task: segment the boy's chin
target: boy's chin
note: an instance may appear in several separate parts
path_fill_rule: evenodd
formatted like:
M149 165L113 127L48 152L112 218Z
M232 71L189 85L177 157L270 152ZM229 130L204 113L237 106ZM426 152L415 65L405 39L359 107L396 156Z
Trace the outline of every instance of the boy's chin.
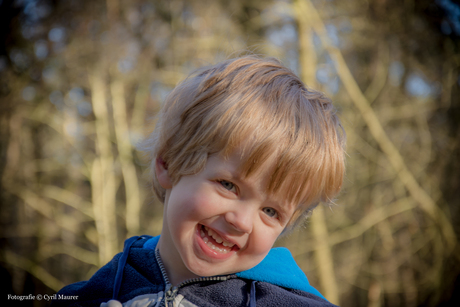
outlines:
M223 276L230 275L240 272L238 271L233 271L235 270L227 271L218 270L212 271L208 270L205 270L201 271L191 272L195 275L199 277L206 277L219 276Z
M216 276L221 275L228 275L233 274L239 272L241 268L234 265L227 264L221 263L210 263L201 259L198 260L198 261L191 263L186 264L186 266L190 272L194 275L204 277ZM246 268L242 269L246 271Z
M198 264L187 266L190 272L197 276L206 277L226 275L229 275L248 270L258 264L254 264L253 266L236 267L233 265L230 267L226 267L226 265L215 263L214 264L204 263L205 264L196 265Z
M193 265L193 266L188 267L189 271L194 275L201 277L207 277L221 275L229 275L237 272L233 270L227 270L217 265L215 265L216 267L215 268L211 267L208 264L206 267L206 265L202 267L197 265Z

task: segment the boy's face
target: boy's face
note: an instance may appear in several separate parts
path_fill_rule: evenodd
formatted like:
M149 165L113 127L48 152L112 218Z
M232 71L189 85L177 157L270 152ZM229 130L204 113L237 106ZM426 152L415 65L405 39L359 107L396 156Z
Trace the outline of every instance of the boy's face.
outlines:
M239 153L235 152L227 159L217 154L210 157L203 171L195 175L182 177L177 184L172 185L164 165L157 159L156 170L160 184L166 189L165 208L162 233L159 243L160 254L172 283L176 284L184 280L198 276L208 276L228 274L247 270L258 264L267 254L287 224L296 207L287 203L280 197L276 197L265 192L273 162L269 160L248 178L243 178L239 171L242 162Z

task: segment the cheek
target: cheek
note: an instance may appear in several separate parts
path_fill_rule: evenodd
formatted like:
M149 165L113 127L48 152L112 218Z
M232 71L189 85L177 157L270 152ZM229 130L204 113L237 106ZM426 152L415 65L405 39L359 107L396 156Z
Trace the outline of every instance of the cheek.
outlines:
M259 255L265 256L272 247L279 235L280 234L276 231L272 229L268 229L264 227L262 227L260 231L259 231L254 235L253 240L253 253Z
M255 244L252 247L245 255L243 259L242 257L240 262L241 262L243 266L243 270L249 269L260 263L265 257L273 246L274 241L266 238L264 239L259 237L259 241Z
M219 203L217 198L213 197L212 191L208 191L204 188L195 188L191 189L187 187L174 191L177 193L172 193L169 201L169 205L167 209L169 215L174 221L178 222L179 220L183 222L191 221L195 222L215 213L217 207L213 204ZM182 188L179 185L178 188Z
M190 205L190 210L194 213L200 215L211 215L217 212L221 206L220 205L220 200L216 193L210 188L206 187L202 187L202 188L189 195L191 197L188 201Z

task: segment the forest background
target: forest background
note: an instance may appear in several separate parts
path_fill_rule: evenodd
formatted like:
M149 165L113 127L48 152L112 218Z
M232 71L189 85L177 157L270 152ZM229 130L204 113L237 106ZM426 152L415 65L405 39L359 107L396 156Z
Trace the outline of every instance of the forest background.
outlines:
M318 208L303 226L277 243L288 247L312 283L332 302L344 306L450 306L460 295L460 254L458 240L460 233L460 135L459 67L460 7L457 1L398 0L229 0L131 0L2 0L0 7L0 268L2 302L10 294L24 295L53 294L66 284L87 279L121 249L125 237L141 234L158 235L162 224L162 205L153 197L138 144L152 129L159 106L174 86L195 68L247 53L275 56L302 77L308 86L323 91L331 97L338 109L348 135L347 172L343 191L334 206ZM46 306L50 302L34 300L20 303L29 306Z

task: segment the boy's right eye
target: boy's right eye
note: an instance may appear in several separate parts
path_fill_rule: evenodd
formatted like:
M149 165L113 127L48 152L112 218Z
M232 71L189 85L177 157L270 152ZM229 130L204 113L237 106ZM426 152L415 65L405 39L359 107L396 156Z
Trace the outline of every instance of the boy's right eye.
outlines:
M226 190L236 193L236 186L231 182L224 180L219 180L219 182Z

